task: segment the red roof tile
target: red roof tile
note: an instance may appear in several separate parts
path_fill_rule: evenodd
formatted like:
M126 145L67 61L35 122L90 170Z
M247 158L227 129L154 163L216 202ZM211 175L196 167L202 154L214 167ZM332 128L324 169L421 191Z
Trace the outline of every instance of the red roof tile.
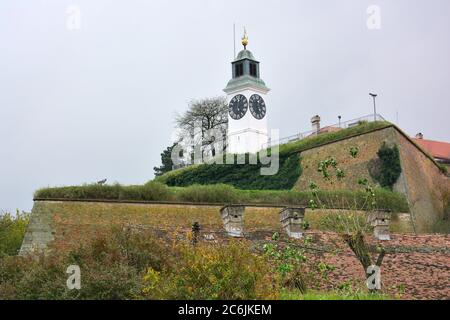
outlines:
M420 146L431 154L434 158L445 159L450 160L450 143L421 139L413 138L416 143L420 145Z

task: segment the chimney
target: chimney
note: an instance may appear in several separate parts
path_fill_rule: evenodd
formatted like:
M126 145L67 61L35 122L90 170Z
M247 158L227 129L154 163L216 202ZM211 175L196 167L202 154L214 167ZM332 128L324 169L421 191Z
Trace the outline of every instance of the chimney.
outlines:
M312 128L315 134L318 134L320 130L320 117L319 115L315 115L315 116L311 118Z
M417 133L415 137L417 139L418 139L422 140L423 138L423 134L421 133Z

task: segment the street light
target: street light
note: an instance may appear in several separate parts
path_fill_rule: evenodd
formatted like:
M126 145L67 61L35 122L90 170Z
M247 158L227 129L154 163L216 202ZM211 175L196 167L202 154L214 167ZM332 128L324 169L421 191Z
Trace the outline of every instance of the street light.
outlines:
M374 105L374 121L376 121L376 100L377 94L371 93L368 94L371 96L372 96Z

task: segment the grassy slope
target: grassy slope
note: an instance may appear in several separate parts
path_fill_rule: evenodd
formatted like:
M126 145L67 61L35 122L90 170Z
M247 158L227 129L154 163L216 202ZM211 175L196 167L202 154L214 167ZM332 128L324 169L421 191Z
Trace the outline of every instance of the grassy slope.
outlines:
M295 154L298 158L298 153L305 150L325 144L335 142L353 136L388 127L392 124L386 122L372 122L363 124L336 132L331 132L289 143L280 145L279 153L280 155L280 169L278 174L273 176L261 176L259 173L260 165L198 165L187 167L169 172L155 179L170 186L186 186L194 184L212 184L223 183L230 184L240 189L260 189L283 190L291 189L301 174L301 168L300 161L296 161Z

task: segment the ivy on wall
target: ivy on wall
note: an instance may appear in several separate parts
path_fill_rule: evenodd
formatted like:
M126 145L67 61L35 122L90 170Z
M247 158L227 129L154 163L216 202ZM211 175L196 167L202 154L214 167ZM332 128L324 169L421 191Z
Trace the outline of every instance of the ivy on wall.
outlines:
M167 177L164 182L169 186L179 186L183 187L195 184L229 184L239 189L256 190L287 190L292 188L301 174L301 169L300 158L298 154L292 154L290 155L280 155L278 173L274 175L261 175L260 169L263 165L259 162L255 165L248 164L236 165L219 164L201 165L191 170L187 170L179 174Z
M376 171L374 175L374 179L379 182L381 186L385 188L392 189L394 185L397 181L401 174L402 170L400 160L400 155L399 150L397 145L390 147L384 143L380 148L377 153L379 160L379 167Z

